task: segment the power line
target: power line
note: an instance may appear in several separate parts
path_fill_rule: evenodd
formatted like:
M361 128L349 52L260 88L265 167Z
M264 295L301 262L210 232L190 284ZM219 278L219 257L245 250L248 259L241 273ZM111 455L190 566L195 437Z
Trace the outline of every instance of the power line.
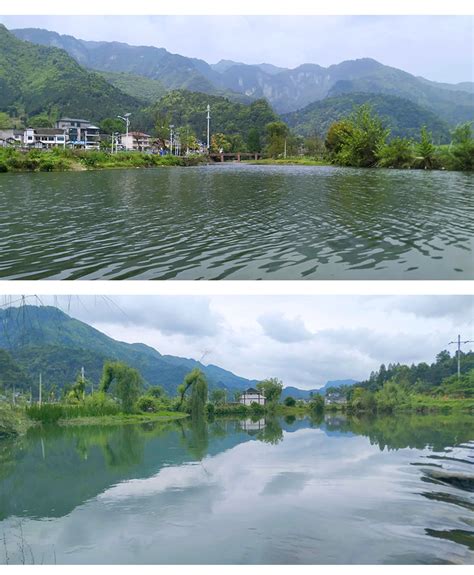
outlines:
M474 341L473 340L469 340L461 341L461 335L460 337L459 333L456 341L450 341L448 345L454 344L457 345L457 372L458 380L460 377L460 369L461 349L461 345L463 345L469 343L474 343Z

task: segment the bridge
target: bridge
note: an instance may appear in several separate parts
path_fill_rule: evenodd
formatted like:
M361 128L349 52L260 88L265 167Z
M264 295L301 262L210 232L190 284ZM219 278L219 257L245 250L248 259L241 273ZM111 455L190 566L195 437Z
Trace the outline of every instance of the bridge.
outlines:
M239 162L243 159L251 159L258 160L262 155L258 153L238 152L233 152L231 153L213 153L209 154L209 158L214 161L218 161L222 162L227 161L235 161Z

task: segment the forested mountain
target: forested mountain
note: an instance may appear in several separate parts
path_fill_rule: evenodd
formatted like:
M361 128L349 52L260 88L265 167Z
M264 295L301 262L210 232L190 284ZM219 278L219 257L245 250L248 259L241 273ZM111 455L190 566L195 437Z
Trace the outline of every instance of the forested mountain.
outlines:
M323 386L321 388L309 390L303 390L295 387L289 386L284 388L282 394L282 398L285 398L289 396L293 397L295 399L309 399L312 394L319 394L324 395L329 388L350 386L356 384L356 380L352 379L347 379L345 380L337 380L329 381Z
M98 72L104 79L118 89L139 101L144 105L148 105L154 103L162 97L167 91L163 84L158 80L151 79L144 76L139 76L124 72Z
M139 370L149 385L161 385L170 393L175 394L177 386L182 382L185 374L195 367L199 367L206 374L210 387L225 387L231 391L245 389L257 382L251 380L247 380L217 366L211 365L206 366L192 359L163 355L154 349L143 344L130 344L114 340L90 326L69 316L57 308L45 306L24 306L0 310L0 349L0 382L12 389L11 376L17 389L28 389L32 382L35 388L41 371L46 388L55 385L59 390L65 385L74 381L83 365L87 378L97 384L100 378L104 362L109 359L123 361Z
M335 97L330 97L313 103L301 110L283 115L282 119L299 135L308 136L318 135L324 137L330 125L341 118L350 114L355 107L368 103L376 114L380 115L385 125L390 128L390 137L419 137L420 130L424 125L431 132L436 143L449 142L450 138L449 126L432 112L406 99L388 95L363 93L350 93Z
M29 375L20 366L6 350L0 348L0 395L2 389L6 388L13 389L21 389L27 387L31 382Z
M212 66L202 60L169 53L165 49L147 46L133 46L116 42L90 42L39 29L22 29L12 31L19 38L43 45L61 47L85 67L106 72L124 72L159 80L167 90L182 89L212 94L227 92L240 94L255 99L266 98L277 112L284 113L300 109L315 101L349 92L364 92L388 94L408 99L432 111L451 124L469 121L474 117L474 107L472 82L465 82L454 85L439 83L416 77L401 70L384 65L370 58L346 61L326 68L315 64L304 64L293 69L280 68L271 64L250 65L224 60Z
M0 310L0 396L3 389L29 390L31 386L36 393L40 371L46 390L54 386L59 389L73 382L84 366L86 377L96 387L100 379L104 362L108 360L120 360L139 370L148 385L161 385L173 396L186 373L198 366L205 374L211 388L226 388L230 394L256 385L257 381L244 378L213 364L205 365L193 359L161 354L153 348L141 343L130 344L115 340L85 323L71 317L56 307L26 305ZM296 398L308 398L311 391L292 387L284 390L283 397L290 395ZM328 383L321 389L336 385L348 385L355 380L342 380Z
M155 118L158 124L161 120L166 131L171 123L178 127L190 126L198 138L205 142L207 128L206 109L207 105L211 105L211 121L212 133L238 134L246 139L250 130L254 128L263 134L267 123L279 120L279 118L273 111L266 100L257 100L248 105L232 102L228 99L221 96L210 96L202 93L180 90L169 92L164 96L153 106L148 111L148 116Z
M461 361L460 366L461 378L457 379L457 357L455 353L451 355L449 351L444 350L437 354L434 362L430 364L425 362L409 365L398 364L381 365L379 370L371 373L368 379L343 388L340 391L349 398L353 397L357 389L362 389L368 392L372 393L381 391L387 383L402 390L405 395L412 393L461 394L466 397L474 397L474 352L470 351L466 353L461 352Z
M89 71L83 68L63 50L52 47L40 46L19 40L0 23L0 111L4 111L15 117L55 111L64 115L83 117L96 121L106 116L121 113L125 110L132 111L141 106L138 101L118 90L97 73Z

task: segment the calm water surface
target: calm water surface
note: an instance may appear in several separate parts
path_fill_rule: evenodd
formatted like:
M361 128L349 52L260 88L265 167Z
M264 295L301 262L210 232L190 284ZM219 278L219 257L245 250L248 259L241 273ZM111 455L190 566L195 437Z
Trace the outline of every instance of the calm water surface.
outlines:
M474 279L474 267L472 254L474 175L468 173L348 169L328 167L254 166L230 164L222 166L95 171L75 173L0 174L0 277L6 279L320 279Z
M0 534L7 544L0 546L0 563L140 563L309 564L360 563L383 564L441 563L474 564L474 429L472 416L423 416L348 420L338 415L322 419L194 422L138 426L61 428L34 430L20 440L0 442Z

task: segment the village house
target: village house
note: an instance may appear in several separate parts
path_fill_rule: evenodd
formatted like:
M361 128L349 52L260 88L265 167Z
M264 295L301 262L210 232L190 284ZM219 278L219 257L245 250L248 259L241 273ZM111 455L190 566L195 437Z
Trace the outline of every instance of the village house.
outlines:
M0 129L0 147L15 146L22 145L24 132L23 130L9 129Z
M60 119L56 123L56 128L60 130L66 135L67 145L78 148L82 148L90 150L98 150L100 146L100 128L92 124L90 121L82 119L65 117Z
M132 131L127 134L120 134L120 142L124 149L128 151L136 151L143 152L152 149L151 136L141 132L136 131Z
M325 395L325 399L324 400L326 405L331 405L338 404L342 405L347 403L346 397L343 394L335 392L333 392Z
M259 391L254 388L248 388L240 397L239 403L246 405L251 405L252 403L256 403L260 405L265 405L265 397Z
M24 131L23 140L23 145L27 147L42 148L51 148L65 145L65 139L66 137L64 131L56 128L28 128Z

